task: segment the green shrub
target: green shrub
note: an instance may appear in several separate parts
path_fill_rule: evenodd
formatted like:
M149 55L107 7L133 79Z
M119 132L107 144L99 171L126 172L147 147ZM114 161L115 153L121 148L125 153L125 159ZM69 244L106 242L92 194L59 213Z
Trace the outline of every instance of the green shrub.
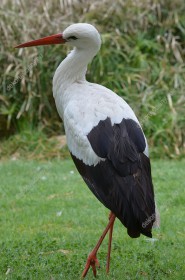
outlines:
M102 35L103 44L101 50L92 63L87 75L88 80L105 85L123 97L129 103L136 113L149 140L153 155L157 157L167 156L172 157L182 156L184 152L185 120L185 52L184 48L185 36L185 0L170 1L166 0L158 1L137 0L133 1L90 0L68 1L52 1L46 0L37 2L2 0L0 22L2 37L0 57L1 61L0 108L0 133L2 137L21 131L23 127L36 128L51 136L61 134L61 122L57 114L52 94L52 77L57 66L65 56L68 50L61 46L56 46L22 49L18 50L13 48L17 44L61 31L70 24L74 22L88 22L96 25Z

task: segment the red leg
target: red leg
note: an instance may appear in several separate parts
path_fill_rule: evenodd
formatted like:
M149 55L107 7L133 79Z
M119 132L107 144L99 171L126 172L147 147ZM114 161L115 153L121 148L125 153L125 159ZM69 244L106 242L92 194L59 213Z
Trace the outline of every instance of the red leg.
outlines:
M107 259L106 270L107 274L109 273L110 263L111 246L112 242L112 236L113 230L115 219L116 218L114 214L111 212L109 218L110 219L111 219L112 215L114 219L110 227L109 233L109 237L108 250Z
M95 247L91 252L88 257L87 260L84 270L82 274L82 277L85 277L91 265L92 267L94 276L96 277L96 266L100 267L99 266L99 263L97 258L96 255L99 248L109 229L113 229L113 225L115 220L115 215L112 213L111 213L109 218L109 222L104 231ZM112 232L111 234L111 240L112 238ZM110 252L108 252L109 256L110 254ZM110 260L110 256L109 257L109 262ZM112 243L110 242L109 242L110 244Z

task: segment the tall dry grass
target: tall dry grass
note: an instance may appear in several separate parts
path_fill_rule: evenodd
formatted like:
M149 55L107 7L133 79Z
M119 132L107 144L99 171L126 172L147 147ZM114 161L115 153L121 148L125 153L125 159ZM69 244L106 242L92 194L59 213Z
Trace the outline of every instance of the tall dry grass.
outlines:
M185 10L185 0L170 1L166 0L157 1L141 0L129 1L93 0L34 1L12 0L1 0L0 14L1 50L0 54L1 62L0 75L1 79L0 88L0 133L1 137L9 136L18 131L38 128L48 135L60 134L61 128L61 122L58 117L52 95L52 76L57 66L65 56L67 49L60 46L33 48L15 50L13 46L26 41L62 31L68 25L75 22L88 22L96 25L102 35L103 44L100 52L93 61L87 75L89 80L102 84L110 88L125 98L136 112L143 126L152 148L153 155L175 157L182 156L184 152L185 122Z

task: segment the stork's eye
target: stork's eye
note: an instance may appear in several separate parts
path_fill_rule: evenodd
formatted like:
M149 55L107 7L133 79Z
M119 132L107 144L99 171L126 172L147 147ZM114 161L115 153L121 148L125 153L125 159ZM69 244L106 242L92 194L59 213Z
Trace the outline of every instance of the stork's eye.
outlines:
M65 39L69 40L75 40L79 39L75 36L71 36Z

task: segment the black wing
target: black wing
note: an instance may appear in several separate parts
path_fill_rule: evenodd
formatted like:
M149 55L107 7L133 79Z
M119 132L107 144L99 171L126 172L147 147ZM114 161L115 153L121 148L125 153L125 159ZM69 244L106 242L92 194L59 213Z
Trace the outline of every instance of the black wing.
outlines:
M132 237L138 237L141 233L147 236L152 237L151 231L153 223L155 220L155 208L154 195L151 174L150 161L148 157L143 153L145 149L146 145L145 139L142 131L139 125L134 121L130 119L123 119L121 123L112 125L109 117L105 121L100 121L98 125L92 129L90 133L87 136L92 148L97 155L106 161L102 161L95 166L88 166L83 163L84 162L71 155L78 169L84 180L96 197L108 208L114 213L127 228L128 234Z

